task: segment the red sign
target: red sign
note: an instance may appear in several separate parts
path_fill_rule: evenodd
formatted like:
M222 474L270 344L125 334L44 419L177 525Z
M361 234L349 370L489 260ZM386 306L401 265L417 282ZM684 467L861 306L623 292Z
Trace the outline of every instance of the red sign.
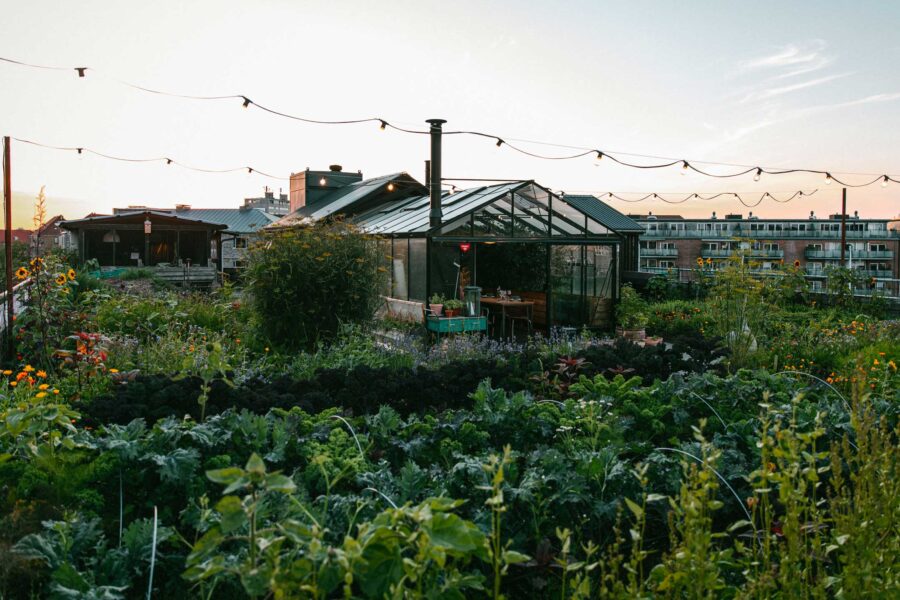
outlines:
M459 247L462 253L467 253L472 245L469 243L460 243Z

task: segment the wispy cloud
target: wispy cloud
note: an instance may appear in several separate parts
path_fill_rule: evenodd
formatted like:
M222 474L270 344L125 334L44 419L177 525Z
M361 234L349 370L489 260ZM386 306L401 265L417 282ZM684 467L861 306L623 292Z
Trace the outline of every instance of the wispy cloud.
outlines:
M847 76L853 73L842 73L840 74L829 75L813 79L791 84L751 91L744 96L740 101L742 104L755 101L765 100L786 94L821 85Z
M740 69L746 71L763 71L782 70L783 72L776 74L776 78L786 78L819 70L829 65L833 59L825 54L826 43L822 40L816 39L800 44L794 43L785 45L766 55L744 61L739 64Z
M725 132L723 137L725 142L735 142L748 135L762 129L789 121L803 118L822 113L871 104L900 101L900 92L891 92L875 94L842 102L810 106L786 111L770 110L765 116L754 122Z

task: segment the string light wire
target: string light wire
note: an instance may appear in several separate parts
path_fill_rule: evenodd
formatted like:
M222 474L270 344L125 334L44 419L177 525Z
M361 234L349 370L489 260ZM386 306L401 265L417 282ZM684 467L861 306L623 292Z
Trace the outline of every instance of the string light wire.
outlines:
M826 183L836 182L843 187L861 188L880 183L883 187L889 182L900 183L900 177L885 174L840 172L817 169L799 168L788 169L701 160L691 160L632 153L618 152L501 136L485 132L466 130L444 131L443 135L465 135L488 138L494 141L497 147L506 147L518 153L537 159L557 161L564 160L574 160L590 155L596 155L599 160L605 157L622 166L644 170L666 168L681 164L685 173L689 170L711 178L733 178L753 173L756 181L761 175L808 174L826 175ZM321 125L347 125L369 123L377 123L382 130L388 128L405 133L423 135L430 134L428 130L401 127L381 117L369 117L357 119L328 120L316 119L291 114L257 103L244 94L235 94L212 96L181 94L146 87L113 77L107 78L134 89L153 94L186 99L212 101L239 99L245 108L252 106L273 115L305 123ZM74 70L81 79L89 71L103 77L102 73L90 67L66 67L42 65L1 57L0 61L25 67L60 71ZM534 152L512 142L542 145L579 150L576 154L550 155ZM699 168L692 163L737 168L741 169L732 173L715 173ZM867 176L875 178L870 181L855 184L835 177L835 173L842 175ZM640 164L619 158L624 156L663 161L653 164Z

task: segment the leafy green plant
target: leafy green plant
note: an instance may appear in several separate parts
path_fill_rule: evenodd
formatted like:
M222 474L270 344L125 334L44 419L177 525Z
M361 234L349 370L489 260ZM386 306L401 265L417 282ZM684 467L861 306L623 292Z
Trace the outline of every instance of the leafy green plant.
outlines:
M633 287L629 284L624 284L621 288L615 311L617 323L625 329L640 329L646 326L649 319L647 312L646 304Z
M313 349L320 340L334 338L341 323L362 323L371 320L381 301L379 294L387 271L380 265L381 259L375 240L360 234L350 224L340 221L324 221L311 225L267 234L261 243L251 248L246 276L256 322L262 334L273 346L287 350Z

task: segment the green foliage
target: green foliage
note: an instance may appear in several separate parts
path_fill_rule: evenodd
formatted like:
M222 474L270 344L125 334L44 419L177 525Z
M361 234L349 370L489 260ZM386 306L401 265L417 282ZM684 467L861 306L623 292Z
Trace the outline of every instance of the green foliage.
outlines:
M380 266L380 256L374 239L358 234L350 224L339 221L329 221L269 234L262 242L250 249L247 279L256 321L261 332L273 347L290 350L315 348L318 341L335 337L341 323L363 323L371 320L380 302L379 292L387 270Z
M620 294L615 310L616 316L616 322L622 327L626 329L639 329L645 327L648 322L647 308L646 304L634 288L629 284L625 284L621 287Z

